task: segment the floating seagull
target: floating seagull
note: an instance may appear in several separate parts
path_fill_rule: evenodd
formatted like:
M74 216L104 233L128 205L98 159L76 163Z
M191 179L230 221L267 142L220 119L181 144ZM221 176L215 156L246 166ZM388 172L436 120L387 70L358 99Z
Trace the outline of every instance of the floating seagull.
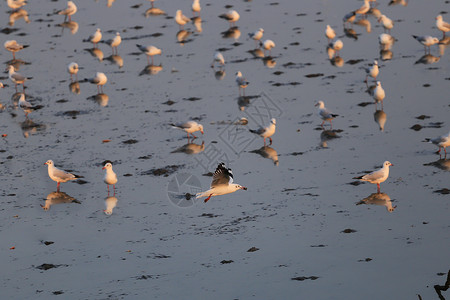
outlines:
M18 105L25 113L26 117L28 117L28 113L29 113L33 110L33 106L28 102L25 99L25 94L23 93L21 93L18 103Z
M94 48L96 48L98 43L101 41L102 37L101 29L99 28L98 27L94 33L86 40L88 41L94 44Z
M76 81L77 79L77 74L79 70L79 67L77 63L73 62L72 62L68 64L67 69L67 70L70 75L72 81L72 76L75 75L76 77Z
M23 49L29 47L29 45L23 45L16 42L18 41L14 40L7 40L4 44L4 48L8 51L9 51L13 53L13 58L15 61L15 53L18 52Z
M235 10L231 10L226 13L219 15L219 18L222 18L226 20L230 23L230 27L231 25L235 26L235 22L239 20L240 16Z
M442 147L444 149L445 155L446 157L446 147L450 146L450 131L447 135L443 135L436 138L430 139L429 138L424 141L437 145L439 148L438 152L436 153L440 153Z
M379 73L378 61L376 60L374 60L373 65L370 67L365 69L366 73L365 83L366 82L367 84L368 78L369 76L375 79L375 80Z
M242 186L238 184L233 183L233 176L231 168L226 168L225 163L220 163L217 167L214 174L210 189L204 192L198 193L196 194L196 198L207 197L204 201L206 203L213 196L217 196L232 193L240 189L247 190L247 188Z
M255 42L257 45L258 43L262 37L264 32L263 28L259 28L258 30L252 33L250 33L248 34L250 38L252 38Z
M106 170L106 172L104 177L104 181L107 185L108 193L109 196L109 185L113 185L114 194L115 196L115 185L118 181L116 173L114 172L112 168L112 164L109 162L107 163L106 163L102 169L102 170Z
M379 170L370 173L362 176L357 177L353 177L353 179L359 179L359 180L368 182L373 184L377 184L377 192L380 193L380 183L384 182L388 177L389 175L389 167L394 165L389 162L390 161L386 161L383 163L383 167Z
M54 162L52 160L48 160L45 164L48 165L48 172L49 176L53 181L57 182L57 192L61 191L60 190L60 183L64 183L68 181L77 179L77 177L76 176L72 174L59 169L54 166Z
M243 95L245 95L245 88L248 86L249 82L243 77L241 72L239 70L236 74L236 79L235 79L237 84L239 88L239 95L241 95L241 89L243 89Z
M446 32L450 31L450 24L444 21L443 20L442 15L438 15L436 18L436 24L437 28L443 32L443 38L445 38L445 36Z
M121 43L122 40L119 32L116 32L116 36L113 38L106 41L106 45L107 44L112 48L113 54L118 54L118 50L117 48ZM114 51L115 49L115 53Z
M335 38L336 34L333 28L331 28L329 24L328 26L327 24L325 32L325 36L327 37L329 43L330 42Z
M211 66L213 69L215 62L218 62L222 68L225 64L225 60L223 56L220 52L216 52L214 55L214 58Z
M339 39L329 44L329 48L330 46L335 52L335 56L339 56L339 52L343 47L343 42Z
M260 44L264 50L264 55L265 53L265 51L269 51L269 57L271 54L271 49L275 47L275 43L271 40L267 39L269 40L265 40L262 44L260 41Z
M382 24L385 30L387 30L390 34L390 32L394 25L393 21L385 15L381 15L378 19L378 22Z
M274 118L272 118L269 125L266 127L262 127L261 125L258 129L254 130L250 129L249 131L262 137L263 137L264 141L264 146L266 146L266 138L269 138L270 142L269 146L270 145L272 144L272 140L271 136L275 133L276 129L276 119Z
M193 0L192 9L194 17L196 13L199 15L200 15L201 8L200 4L200 0Z
M430 47L435 44L439 43L439 39L428 35L426 36L418 36L412 35L417 41L423 45L424 45L425 51L426 53L427 51L427 46L430 53L431 50Z
M190 18L189 18L182 13L182 10L177 10L176 13L175 20L178 25L179 25L180 29L183 29L185 24L186 24L191 21Z
M190 134L194 137L192 138L197 138L193 133L200 130L201 134L204 134L203 127L204 126L194 121L188 121L184 123L169 124L173 127L179 129L184 130L187 134L188 139L190 138L189 135Z
M144 53L147 55L147 61L150 66L149 57L151 57L152 64L153 66L153 56L156 55L161 55L162 52L161 49L151 45L147 46L145 46L137 44L136 46Z
M373 91L373 98L375 101L377 105L380 101L383 108L383 101L385 97L385 92L381 85L381 82L379 81L377 81L377 84L374 90Z
M7 0L7 5L14 10L19 9L21 7L26 5L27 4L26 0Z
M98 93L100 93L100 89L103 94L103 85L106 84L107 80L107 78L105 74L101 72L97 72L95 77L90 79L89 80L90 83L98 85L97 86Z
M356 13L357 12L353 11L347 14L343 17L344 26L344 28L347 23L348 23L352 24L354 21L356 17Z
M9 79L15 84L16 90L18 84L22 84L23 88L24 89L25 89L24 84L24 82L32 78L27 78L23 76L19 73L15 72L14 66L13 65L9 65L8 69L9 73Z
M364 3L359 9L355 10L356 15L357 14L360 14L364 16L366 15L366 14L370 9L370 5L368 0L364 0Z
M68 16L69 19L69 23L71 20L71 16L75 14L77 11L77 7L74 3L73 1L68 1L67 4L67 8L58 12L59 15L63 15L65 16L64 23L66 20Z
M319 107L318 110L318 114L319 116L323 121L321 125L322 129L324 124L327 121L331 122L330 123L331 129L332 127L332 120L338 116L337 114L334 114L326 108L323 101L319 101L314 105Z

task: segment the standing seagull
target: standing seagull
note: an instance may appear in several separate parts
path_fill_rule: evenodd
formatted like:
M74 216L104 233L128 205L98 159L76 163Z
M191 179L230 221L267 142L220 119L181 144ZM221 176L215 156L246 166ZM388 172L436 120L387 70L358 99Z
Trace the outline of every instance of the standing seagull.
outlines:
M323 121L321 125L322 129L324 124L327 121L331 122L330 123L331 129L332 127L332 120L338 116L337 114L334 114L326 108L323 101L318 101L315 105L315 106L319 106L318 110L318 114L319 116Z
M49 176L53 181L57 182L57 192L61 191L60 190L60 182L64 183L68 181L77 179L77 177L76 176L72 174L59 169L54 166L54 162L52 160L48 160L45 164L48 165L48 172Z
M93 43L94 48L96 48L99 41L100 42L102 38L101 28L97 28L95 32L87 39L87 41Z
M370 10L370 5L368 0L364 0L364 3L359 9L355 10L355 11L356 14L360 14L364 16L366 16L367 12Z
M116 32L116 36L113 38L106 41L106 45L107 44L112 48L113 54L118 54L118 50L117 48L121 43L122 40L119 32ZM114 51L115 49L115 53Z
M380 81L377 81L377 84L374 90L373 91L373 99L374 99L376 104L380 102L381 102L382 108L383 110L383 101L385 97L385 92L382 86Z
M335 38L336 34L333 28L332 29L330 25L327 25L325 32L325 36L327 37L329 43L330 42Z
M443 148L446 156L446 147L450 146L450 131L447 135L443 135L436 138L430 139L429 138L424 141L437 145L439 148L439 150L440 151L436 152L440 154L441 148Z
M239 20L240 16L235 10L231 10L226 13L219 15L219 17L224 19L228 21L231 27L232 25L235 26L235 22Z
M198 16L200 16L201 7L200 4L200 0L193 0L192 9L194 17L197 12Z
M27 4L26 0L7 0L7 4L11 9L16 10L23 6L25 6Z
M107 185L108 193L108 197L109 195L109 185L113 185L114 194L115 196L115 185L118 181L116 173L114 172L112 168L112 164L109 162L107 163L106 163L102 169L102 170L106 170L105 176L104 177L104 181Z
M16 42L18 41L14 40L7 40L4 44L4 48L8 51L12 52L13 54L13 60L15 60L15 53L18 52L23 49L29 47L29 45L23 45Z
M394 22L389 18L385 15L381 15L378 20L379 23L382 23L383 26L385 30L387 30L390 34L390 32L394 25Z
M16 90L18 84L22 84L23 88L24 89L25 89L24 84L25 81L29 79L25 77L20 74L15 72L14 66L10 65L9 65L8 69L9 73L9 79L15 84Z
M156 55L161 55L162 51L162 50L156 47L151 45L147 46L145 46L137 44L136 46L144 53L148 56L147 57L148 65L150 65L149 57L151 57L151 61L152 61L151 65L153 65L153 56Z
M211 66L213 69L215 62L218 62L221 68L222 67L225 65L225 60L223 56L220 52L216 52L214 55L214 58Z
M188 121L184 123L169 124L173 127L184 131L188 134L187 135L189 141L189 134L190 134L195 138L197 138L193 133L197 131L200 131L202 135L204 134L203 127L204 126L194 121Z
M414 39L415 39L424 46L425 50L425 53L427 53L427 47L430 53L431 50L430 47L435 44L439 43L439 39L428 35L426 36L418 36L412 35Z
M217 196L232 193L240 189L247 190L247 188L242 186L238 184L233 183L233 176L231 168L226 168L225 164L222 161L217 167L214 174L210 189L204 192L198 193L196 194L196 198L207 197L204 201L205 203L213 196Z
M105 74L101 72L97 72L95 77L90 79L89 80L90 83L95 84L97 85L97 89L99 94L100 94L100 90L101 88L101 93L103 93L103 85L106 84L107 80L107 78Z
M76 79L77 80L78 80L77 78L77 74L79 70L79 67L77 63L73 62L72 62L70 63L69 63L67 67L67 70L69 73L72 81L73 79L73 75L75 75Z
M269 51L269 57L271 54L271 49L275 47L275 43L271 40L267 39L269 40L265 40L262 44L261 42L261 45L264 50L264 53L265 55L265 51Z
M58 12L59 15L64 15L65 17L64 22L66 21L67 17L69 18L69 22L71 22L71 16L75 14L77 11L77 7L74 3L73 1L68 1L67 4L67 8Z
M190 18L189 18L182 13L182 10L177 10L176 13L175 20L177 24L178 24L180 29L183 29L185 24L186 24L191 21Z
M261 125L258 129L254 130L250 129L249 131L260 136L264 138L264 146L266 146L266 138L269 138L270 142L269 146L270 145L272 144L272 140L271 136L275 133L276 129L276 119L274 118L272 118L269 125L266 127L262 127Z
M252 33L250 33L248 34L250 38L251 38L255 41L256 45L258 45L258 41L260 41L262 37L264 32L263 28L259 28L258 30Z
M25 99L25 94L23 93L21 93L18 103L18 106L23 109L24 113L25 111L25 116L28 117L28 114L33 110L33 106L27 101Z
M442 15L438 15L436 18L436 24L437 28L443 32L443 38L445 38L445 36L446 32L450 31L450 24L444 21L443 20Z
M368 78L369 76L375 79L375 80L379 73L378 61L376 60L374 60L373 65L370 67L365 69L366 73L365 83L366 82L367 84Z
M239 88L239 96L241 96L241 89L243 89L243 96L245 96L245 88L248 86L249 82L243 76L241 72L239 70L236 74L236 82Z
M377 192L380 193L380 183L384 182L388 177L389 175L389 167L394 165L389 162L390 161L385 161L382 168L376 171L372 172L368 174L357 177L353 177L353 179L358 179L362 181L366 181L373 184L377 184Z

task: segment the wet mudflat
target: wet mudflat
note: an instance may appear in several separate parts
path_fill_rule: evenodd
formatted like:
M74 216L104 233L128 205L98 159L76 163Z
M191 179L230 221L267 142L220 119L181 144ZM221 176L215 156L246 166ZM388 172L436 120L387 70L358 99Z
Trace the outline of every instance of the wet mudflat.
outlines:
M48 299L59 295L67 299L140 299L147 297L162 299L342 299L431 299L439 299L433 285L444 285L447 279L449 238L449 160L435 153L438 147L421 141L449 132L449 48L432 46L429 56L411 35L443 36L434 23L439 13L449 22L447 2L410 1L407 6L380 3L377 8L396 22L391 32L396 40L389 53L379 51L378 37L384 29L372 14L343 33L342 16L362 6L362 1L258 1L202 2L201 22L187 24L182 32L172 18L178 8L191 17L190 1L155 1L155 5L169 15L146 15L150 1L114 1L109 8L106 0L80 2L72 23L61 25L65 17L53 14L67 5L62 1L31 1L26 7L30 23L21 18L9 25L10 10L3 1L0 6L2 42L13 39L30 46L16 54L18 72L33 79L26 82L26 99L40 108L26 115L17 105L18 96L6 73L0 79L9 86L0 90L0 101L4 108L0 114L0 153L2 190L1 221L2 296L11 299ZM209 187L213 170L221 160L233 169L235 180L249 190L212 198L206 204L190 195ZM376 194L376 185L355 183L353 177L380 167L385 159L393 163L389 179L381 185L381 194ZM364 83L366 69L377 58L381 69L378 77L387 93L382 109L367 92L375 80ZM57 166L84 177L74 182L62 183L59 194L44 165L51 158ZM104 42L96 50L85 39L101 27L104 41L120 32L123 40L116 56ZM184 132L171 128L169 124L190 119L203 123L205 134L189 142ZM330 24L344 44L339 59L328 59L325 25ZM269 58L256 49L247 34L264 27L264 39L272 39L276 45ZM119 178L116 194L108 194L101 169L105 160L111 160ZM263 139L247 131L269 123L271 117L278 119L272 145L263 146ZM320 99L339 116L322 130L314 105ZM135 44L158 46L163 52L150 64ZM234 29L217 16L232 8L242 15ZM96 86L84 80L98 72L106 73L108 81L99 95ZM234 75L240 70L250 83L244 97L239 97ZM215 51L221 50L227 62L223 69L210 67ZM71 80L65 66L73 60L79 64L78 82ZM12 54L1 48L0 61L6 66L11 63Z

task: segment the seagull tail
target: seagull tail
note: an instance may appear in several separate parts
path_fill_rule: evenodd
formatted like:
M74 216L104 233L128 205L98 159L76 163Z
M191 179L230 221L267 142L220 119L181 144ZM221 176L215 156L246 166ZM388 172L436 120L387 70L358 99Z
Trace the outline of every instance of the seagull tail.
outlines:
M413 35L411 36L415 39L419 38L417 37L419 36Z
M361 180L362 179L364 175L360 175L362 176L353 177L352 179L357 179Z
M196 193L196 199L203 198L201 197L206 197L206 192L198 192L200 193Z

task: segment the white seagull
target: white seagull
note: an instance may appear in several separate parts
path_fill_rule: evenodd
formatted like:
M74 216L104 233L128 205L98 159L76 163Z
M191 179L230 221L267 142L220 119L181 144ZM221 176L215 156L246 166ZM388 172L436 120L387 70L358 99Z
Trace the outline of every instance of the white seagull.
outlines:
M248 86L249 82L243 76L241 72L239 70L236 74L236 79L235 79L237 84L239 88L239 95L241 95L241 89L243 89L243 94L245 97L245 88Z
M264 29L263 28L259 28L258 30L252 33L250 33L248 34L250 38L251 38L255 41L256 45L261 38L262 38L264 31Z
M192 138L197 138L193 133L200 130L201 134L204 134L203 127L204 126L194 121L188 121L183 123L179 123L173 124L175 123L170 124L171 126L175 128L180 129L186 132L187 134L188 139L190 138L189 134L190 134L194 137Z
M122 40L119 32L116 32L116 36L113 38L106 41L106 45L107 44L112 48L113 54L118 54L118 50L117 47L121 44ZM114 51L115 49L115 53Z
M376 104L380 102L381 102L383 108L383 101L385 97L385 92L382 86L380 81L377 81L377 84L374 90L373 91L373 99L374 99Z
M112 168L112 164L109 162L107 163L106 163L102 169L102 170L106 170L104 178L104 182L107 184L108 194L109 196L109 185L113 185L114 194L115 196L115 185L118 181L116 173L114 172Z
M228 21L231 28L231 25L235 26L235 22L239 20L240 16L235 10L231 10L226 13L219 15L219 18L222 18Z
M412 35L414 39L415 39L424 46L425 50L426 53L427 51L427 47L429 51L431 50L430 47L435 44L439 43L439 39L438 38L427 35L425 36L418 36Z
M100 88L102 93L103 93L103 85L107 83L107 78L105 74L101 72L97 72L95 77L90 79L89 80L90 83L98 85L97 86L98 93L100 93Z
M150 64L149 57L151 57L152 64L153 66L153 56L156 55L161 55L162 51L162 50L156 47L151 45L147 46L145 46L137 44L136 46L144 53L147 55L147 59L149 66Z
M4 44L4 48L8 51L9 51L13 53L13 58L15 61L15 53L18 52L23 49L29 47L29 45L23 45L16 42L18 41L14 40L6 40Z
M439 30L443 32L443 38L445 38L445 36L446 32L450 31L450 24L444 21L443 20L442 15L438 15L436 18L436 25Z
M269 146L270 145L272 144L272 140L271 136L275 133L276 129L276 119L274 118L272 118L269 125L266 127L262 127L261 125L258 129L254 130L250 129L249 131L262 137L263 137L264 141L264 146L266 146L266 138L269 138L270 142Z
M376 171L372 172L368 174L357 177L353 177L353 179L359 179L359 180L368 182L373 184L377 184L377 192L380 193L380 183L385 182L389 175L389 167L394 165L389 162L390 161L385 161L382 168Z
M330 25L327 25L326 28L325 32L325 36L326 36L329 42L335 38L336 34L333 28L332 29Z
M180 29L183 29L185 24L186 24L192 20L186 16L182 13L182 10L177 10L176 13L175 20L178 25L179 25Z
M271 54L271 49L275 47L275 43L271 40L267 39L269 40L265 40L263 43L259 42L262 44L260 44L264 50L264 55L265 53L265 51L269 51L269 57Z
M27 101L25 99L25 94L23 93L21 93L18 103L18 105L25 113L26 117L28 116L28 112L29 113L33 110L33 106Z
M390 32L394 25L394 22L389 18L385 15L381 15L378 19L378 22L382 24L385 30L387 30L390 34Z
M7 0L7 4L11 9L15 10L20 8L21 7L26 5L27 4L26 0Z
M449 147L450 145L450 131L447 135L443 135L436 138L430 139L426 139L425 141L436 145L440 148L439 149L438 153L440 153L442 147L444 149L445 155L446 157L446 147Z
M318 110L318 114L319 116L323 121L321 125L322 129L324 124L327 121L331 122L330 123L331 129L332 127L332 120L338 116L337 114L334 114L326 108L323 101L319 101L314 105L319 107Z
M231 168L226 168L225 163L220 163L217 167L214 174L210 189L204 192L198 193L196 194L196 198L207 197L204 201L205 203L213 196L217 196L232 193L240 189L247 190L247 188L242 186L238 184L233 183L233 176Z
M365 83L366 82L367 84L368 78L369 76L375 79L375 80L379 73L378 61L376 60L374 60L373 65L370 67L365 69L366 73Z
M101 29L99 28L97 28L95 32L90 36L89 37L87 41L93 43L94 47L95 48L96 48L98 43L101 41L102 37Z
M9 65L8 69L9 73L9 79L14 83L16 88L18 84L22 84L24 90L24 82L30 79L23 76L19 73L15 72L14 66L13 65Z
M192 9L194 17L196 13L199 15L200 15L201 8L200 4L200 0L193 0Z
M364 0L364 3L359 9L355 10L356 15L357 14L360 14L364 16L370 9L370 5L368 0Z
M214 55L213 61L211 66L213 69L215 62L218 62L221 67L223 67L225 64L225 60L223 56L220 52L216 52Z
M60 182L64 183L68 181L77 179L77 177L76 176L72 174L59 169L54 166L54 162L52 160L48 160L44 165L48 165L48 174L51 179L56 182L57 182L57 192L61 191L60 190Z
M77 7L74 3L73 1L68 1L67 4L67 8L58 12L59 15L64 15L65 17L64 21L66 21L67 16L69 19L69 23L71 20L71 16L75 14L77 11Z
M73 62L72 62L68 64L67 69L67 70L70 75L72 81L73 74L74 75L76 76L76 81L77 79L77 74L79 70L79 67L77 63Z

